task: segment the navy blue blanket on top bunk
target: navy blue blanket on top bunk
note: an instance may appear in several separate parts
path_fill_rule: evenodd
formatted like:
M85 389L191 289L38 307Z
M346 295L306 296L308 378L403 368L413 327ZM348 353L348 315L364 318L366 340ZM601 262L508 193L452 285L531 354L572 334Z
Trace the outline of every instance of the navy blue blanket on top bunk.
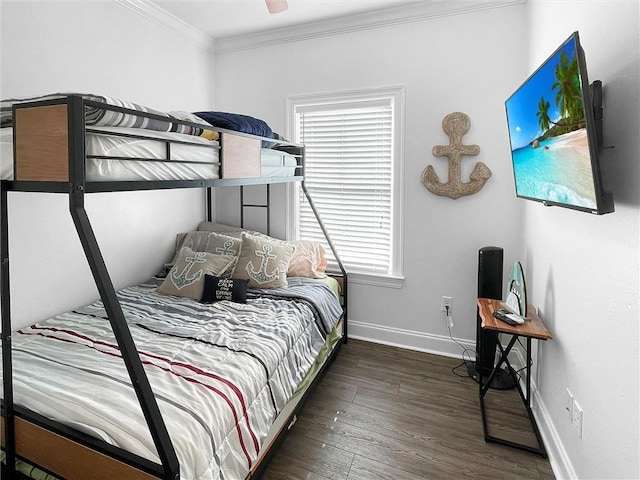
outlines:
M270 127L265 121L246 115L214 111L201 111L193 113L213 126L250 134L271 138L277 138ZM274 144L263 140L262 145L263 148L269 148Z

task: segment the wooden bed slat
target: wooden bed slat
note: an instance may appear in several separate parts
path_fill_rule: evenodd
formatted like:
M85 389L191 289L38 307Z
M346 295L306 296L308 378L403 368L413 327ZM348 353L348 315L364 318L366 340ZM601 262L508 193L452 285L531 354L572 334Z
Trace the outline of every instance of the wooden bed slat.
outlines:
M257 139L225 133L221 134L221 178L225 179L238 178L255 178L261 176L261 141Z
M68 155L68 130L67 105L52 105L48 106L16 109L15 116L15 179L21 181L68 181L69 160Z
M145 480L158 479L156 477L64 437L40 427L20 418L15 418L16 455L38 466L54 472L58 475L71 480L84 480L90 478L97 480L111 480L116 479ZM4 446L4 417L0 421L2 429L2 443Z

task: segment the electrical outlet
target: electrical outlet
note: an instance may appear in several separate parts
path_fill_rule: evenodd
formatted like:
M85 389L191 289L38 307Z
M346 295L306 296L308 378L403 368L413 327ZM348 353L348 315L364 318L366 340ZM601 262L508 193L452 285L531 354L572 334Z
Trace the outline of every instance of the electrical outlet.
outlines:
M582 438L583 422L583 412L578 403L577 403L574 398L572 408L572 423L578 434L579 438Z
M572 394L568 388L566 388L565 405L565 409L572 422L573 420L573 404L574 398Z
M448 314L450 316L452 312L452 297L448 296L443 296L442 298L441 307L441 311Z

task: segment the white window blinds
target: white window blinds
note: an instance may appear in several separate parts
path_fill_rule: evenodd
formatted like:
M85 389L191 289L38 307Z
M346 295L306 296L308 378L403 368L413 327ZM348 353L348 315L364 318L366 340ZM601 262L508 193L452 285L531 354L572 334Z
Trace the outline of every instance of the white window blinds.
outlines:
M336 248L341 259L349 272L387 275L392 273L393 223L392 213L393 209L394 105L392 97L323 105L296 106L296 127L298 140L306 145L305 183ZM301 192L299 207L299 237L324 243L324 237L306 200Z

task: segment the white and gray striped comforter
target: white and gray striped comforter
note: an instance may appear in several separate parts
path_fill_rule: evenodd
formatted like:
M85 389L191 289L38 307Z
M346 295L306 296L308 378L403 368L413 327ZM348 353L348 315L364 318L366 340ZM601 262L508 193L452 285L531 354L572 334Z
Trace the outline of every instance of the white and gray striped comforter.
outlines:
M258 455L260 445L276 416L295 390L324 343L323 324L329 316L335 324L341 311L331 290L320 282L306 282L314 297L323 297L320 302L267 297L251 298L247 304L224 302L209 305L157 293L152 285L131 286L119 292L121 304L178 456L182 479L218 479L235 480L244 478ZM14 395L16 403L157 462L158 458L101 303L96 303L22 329L13 336ZM296 290L303 290L296 282Z

